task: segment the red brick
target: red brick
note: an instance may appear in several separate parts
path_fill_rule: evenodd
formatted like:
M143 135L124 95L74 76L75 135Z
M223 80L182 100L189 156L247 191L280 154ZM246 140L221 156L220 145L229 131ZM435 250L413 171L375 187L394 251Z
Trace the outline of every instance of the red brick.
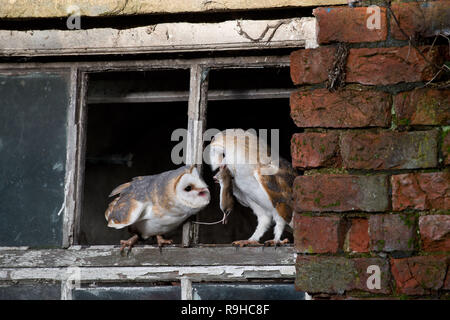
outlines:
M380 7L380 29L368 29L368 21L373 22L373 13L367 8L360 7L356 8L342 7L335 7L333 8L315 8L312 13L316 16L318 29L318 42L322 44L332 42L365 42L382 41L386 40L387 34L386 9Z
M294 84L298 85L311 83L312 84L325 82L328 78L328 70L333 66L334 56L336 51L336 47L320 47L315 49L304 49L292 52L290 56L290 68L291 78Z
M369 252L369 235L368 231L369 227L368 219L357 218L351 220L351 226L349 232L349 250L353 252Z
M403 82L411 82L428 81L432 79L437 71L436 66L430 66L422 56L412 48L407 46L403 47L381 48L358 48L350 49L347 61L346 76L346 82L351 83L359 83L369 85L385 85ZM442 57L440 57L440 48L436 46L430 50L431 46L425 46L419 48L426 57L432 62L441 65L442 61Z
M389 209L387 177L383 175L361 176L357 175L323 174L318 175L300 176L295 179L293 189L295 205L294 205L296 212L320 212L331 211L335 212L354 211L367 211L371 212L384 211Z
M335 128L358 127L368 127L372 126L389 127L391 123L391 100L389 94L377 91L341 90L331 93L326 89L319 89L310 91L299 91L291 93L291 116L298 127L328 127Z
M445 257L427 256L419 256L415 257L398 259L391 259L391 271L396 283L397 293L411 295L421 295L428 294L432 291L440 290L443 286L447 268Z
M430 210L435 209L446 210L450 209L450 172L436 172L434 173L415 173L395 175L391 177L392 189L392 206L395 211L400 211L409 209L422 210Z
M423 248L426 251L450 251L450 215L429 215L425 216L421 216L419 219L419 227Z
M297 251L303 253L336 253L342 248L344 237L344 225L340 217L320 217L302 216L298 214L295 214L294 219L294 244Z
M443 158L443 161L444 165L450 165L450 135L449 133L450 131L446 131L443 135L442 146L442 150L441 150Z
M370 247L372 251L382 251L386 252L399 251L414 251L415 235L415 227L416 223L414 217L396 215L380 214L370 215L369 221L369 225Z
M342 257L318 256L310 256L298 255L296 265L296 275L295 286L297 290L305 291L311 294L320 293L336 293L341 294L351 290L361 290L376 293L391 293L389 282L390 282L389 264L386 259L376 258L362 258L350 259ZM372 265L380 266L381 276L380 289L368 289L367 284L367 279L372 274L367 272L367 268Z
M339 141L339 134L334 132L326 133L314 133L302 133L294 134L291 141L291 145L292 163L294 167L301 168L314 168L328 166L332 166L337 167L340 163L340 156L338 147Z
M397 119L399 125L450 125L450 90L424 89L417 89L409 92L403 92L396 95L394 99L395 110Z
M450 1L426 1L428 2L414 3L410 3L392 4L392 10L398 21L399 26L393 18L390 19L391 33L395 39L403 40L407 40L410 38L415 38L417 34L423 37L433 37L437 34L442 32L444 34L450 27ZM408 37L405 37L400 28L405 32Z
M341 135L341 154L343 161L343 167L351 169L369 169L376 170L425 168L436 167L438 163L438 133L435 129L428 131L402 132L382 131L384 132L346 132Z

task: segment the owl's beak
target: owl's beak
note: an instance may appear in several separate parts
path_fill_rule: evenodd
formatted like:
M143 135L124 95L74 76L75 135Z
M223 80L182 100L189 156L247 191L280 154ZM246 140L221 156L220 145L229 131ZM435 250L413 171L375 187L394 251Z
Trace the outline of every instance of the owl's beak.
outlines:
M206 196L210 193L209 192L208 188L203 188L198 190L198 195L201 196Z

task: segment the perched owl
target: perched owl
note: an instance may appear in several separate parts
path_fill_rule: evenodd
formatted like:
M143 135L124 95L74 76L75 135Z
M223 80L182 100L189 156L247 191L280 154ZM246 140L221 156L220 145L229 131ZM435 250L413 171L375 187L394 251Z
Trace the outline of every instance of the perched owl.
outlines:
M137 241L139 236L145 240L152 236L157 236L158 245L171 244L171 240L164 239L161 235L173 230L189 217L208 205L210 198L209 190L195 166L185 166L177 169L154 175L136 177L130 182L118 186L111 192L110 196L120 195L109 204L104 216L108 222L108 227L120 229L129 225L130 232L135 234L130 239L121 241L121 251L127 247L131 248Z
M276 245L288 243L288 239L279 241L286 225L291 223L293 210L292 197L292 187L295 174L289 162L281 158L277 162L275 157L269 153L267 144L251 132L240 129L227 129L215 135L210 143L209 158L213 172L222 165L227 166L233 177L233 194L241 204L251 208L257 217L257 226L252 236L247 240L234 241L233 244L241 246L259 244L260 239L273 223L275 223L273 240L266 241L265 245Z

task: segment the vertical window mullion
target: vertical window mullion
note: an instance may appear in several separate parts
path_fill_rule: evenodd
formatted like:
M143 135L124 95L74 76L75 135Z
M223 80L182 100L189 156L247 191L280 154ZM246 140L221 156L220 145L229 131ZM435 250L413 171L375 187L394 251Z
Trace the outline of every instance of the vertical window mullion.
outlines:
M74 244L74 225L76 225L75 218L75 200L76 198L75 193L76 191L74 187L75 185L76 173L75 175L76 167L77 137L76 118L77 102L79 99L78 83L79 85L79 73L77 67L72 67L71 69L70 82L71 80L70 89L70 104L68 113L67 130L67 146L66 167L65 190L63 230L63 247L67 248Z
M86 154L86 143L87 135L86 137L87 121L87 98L88 76L87 72L79 72L79 98L77 102L78 113L76 119L77 148L76 159L76 173L75 194L76 198L75 203L75 215L74 219L72 244L79 244L80 231L81 225L81 219L83 198L85 162Z
M207 94L209 69L204 66L196 64L191 66L190 81L190 88L188 108L188 130L186 154L186 164L188 165L197 164L201 172L203 148L203 135L206 125ZM198 225L194 224L190 221L188 221L183 225L182 246L187 247L198 242Z

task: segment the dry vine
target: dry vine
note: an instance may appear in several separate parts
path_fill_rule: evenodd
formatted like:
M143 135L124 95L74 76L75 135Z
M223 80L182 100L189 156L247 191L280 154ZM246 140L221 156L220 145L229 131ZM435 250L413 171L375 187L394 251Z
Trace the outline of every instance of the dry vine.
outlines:
M415 37L409 35L401 28L400 23L398 19L394 13L391 8L391 1L385 1L385 5L389 13L392 17L398 28L402 34L409 42L410 47L412 46L416 51L424 60L428 65L438 69L438 70L431 80L426 83L424 87L429 85L440 75L442 71L450 72L450 67L444 63L441 67L435 63L430 61L422 52L418 47ZM449 43L449 53L450 51L450 39L446 36L439 32L435 37L431 45L430 52L431 52L436 41L439 36L441 36L447 39ZM448 82L444 83L445 87L448 87ZM409 51L408 54L409 57Z
M327 88L330 92L334 92L345 84L345 77L346 73L345 71L347 58L348 54L348 49L345 43L339 43L336 51L334 59L334 63L331 69L329 70L328 75Z

